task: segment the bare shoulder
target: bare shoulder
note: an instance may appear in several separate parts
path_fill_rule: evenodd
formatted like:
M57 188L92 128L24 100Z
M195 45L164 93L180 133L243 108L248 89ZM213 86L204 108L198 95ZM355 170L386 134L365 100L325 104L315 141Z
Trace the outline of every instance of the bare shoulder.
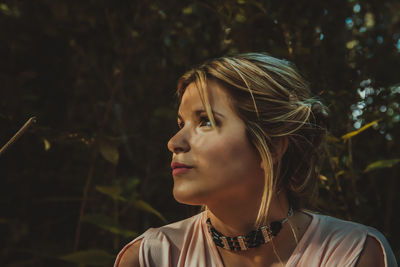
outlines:
M383 267L385 266L384 261L384 256L381 245L377 239L369 235L368 235L363 249L361 253L358 261L356 265L356 267L370 267L368 266L375 267Z
M126 248L122 251L117 263L116 263L115 267L140 267L139 258L139 250L142 240L138 240Z

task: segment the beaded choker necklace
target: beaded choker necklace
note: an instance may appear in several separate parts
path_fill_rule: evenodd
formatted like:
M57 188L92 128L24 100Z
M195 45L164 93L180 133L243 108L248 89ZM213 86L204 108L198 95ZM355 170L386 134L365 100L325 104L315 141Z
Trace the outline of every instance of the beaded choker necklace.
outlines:
M210 233L216 246L218 246L228 250L237 251L241 251L260 246L262 244L268 243L274 237L279 233L282 228L282 225L292 216L294 212L291 206L290 208L287 217L280 221L275 221L270 223L270 225L263 226L251 231L245 235L240 236L232 237L225 236L214 228L211 223L211 222L209 217L206 222Z

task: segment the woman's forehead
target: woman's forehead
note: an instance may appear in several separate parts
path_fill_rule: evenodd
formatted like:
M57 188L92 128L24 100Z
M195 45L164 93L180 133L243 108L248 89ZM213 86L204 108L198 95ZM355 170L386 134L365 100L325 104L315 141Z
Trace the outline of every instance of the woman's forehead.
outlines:
M208 99L212 110L216 111L220 113L226 112L231 109L230 106L229 96L224 88L215 81L207 81L207 87L203 90L207 90ZM182 97L181 102L179 106L179 111L182 112L188 111L205 109L205 103L203 103L201 96L199 91L203 89L197 88L196 84L193 82L188 85Z
M197 88L193 87L189 85L186 89L184 93L179 106L178 113L179 115L194 111L195 110L200 110L205 109L205 108L201 100L200 95L198 92Z

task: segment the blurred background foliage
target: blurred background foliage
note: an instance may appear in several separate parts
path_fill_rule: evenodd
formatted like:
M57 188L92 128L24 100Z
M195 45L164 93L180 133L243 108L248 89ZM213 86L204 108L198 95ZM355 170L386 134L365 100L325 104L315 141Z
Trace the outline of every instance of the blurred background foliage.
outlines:
M110 266L122 246L149 227L155 227L190 216L197 209L177 204L171 196L172 180L169 164L171 156L165 144L176 130L176 101L174 93L177 78L191 66L209 58L237 52L263 51L294 62L310 82L312 88L330 108L330 133L321 170L320 197L313 209L324 213L374 226L387 236L398 259L400 255L399 205L400 127L400 4L399 0L278 1L274 0L124 1L97 1L39 0L33 1L1 0L0 8L0 145L5 144L30 116L37 116L37 123L0 157L0 266Z

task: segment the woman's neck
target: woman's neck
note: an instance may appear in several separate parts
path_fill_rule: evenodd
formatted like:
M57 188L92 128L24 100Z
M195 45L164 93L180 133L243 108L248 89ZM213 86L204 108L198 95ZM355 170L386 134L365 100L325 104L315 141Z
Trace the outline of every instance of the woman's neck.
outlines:
M245 201L247 202L233 200L228 202L224 201L219 201L215 203L207 203L208 215L214 228L226 236L233 236L244 235L256 228L255 224L258 214L258 208L261 203L251 203L251 201ZM271 201L267 220L267 224L273 221L280 221L288 216L289 204L285 193L282 192L278 195L274 195Z

